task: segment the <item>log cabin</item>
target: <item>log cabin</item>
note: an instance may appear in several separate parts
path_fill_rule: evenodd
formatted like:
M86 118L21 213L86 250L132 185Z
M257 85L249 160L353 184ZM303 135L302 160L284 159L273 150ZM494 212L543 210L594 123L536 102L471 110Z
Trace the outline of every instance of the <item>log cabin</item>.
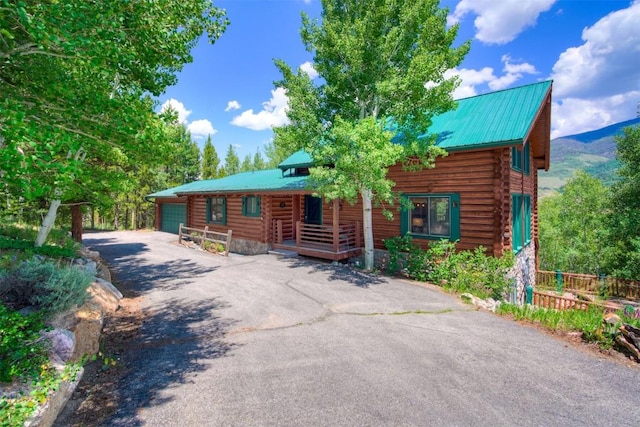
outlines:
M507 251L514 252L516 261L513 271L517 299L522 300L526 284L534 284L538 242L537 197L538 170L549 169L552 81L537 83L461 99L455 109L434 118L428 134L437 134L437 144L448 152L448 156L437 158L435 168L414 172L405 171L400 164L390 167L387 177L396 183L395 190L411 200L414 209L398 212L391 221L384 217L381 207L373 210L374 241L377 263L385 262L384 239L409 233L425 248L431 240L448 239L458 242L457 250L465 250L483 246L489 254L500 256ZM305 152L298 152L280 164L277 169L242 173L218 179L198 181L149 195L156 202L156 229L177 233L178 224L223 232L233 230L232 252L247 254L265 253L273 249L288 249L303 255L335 260L357 257L362 249L362 207L360 202L353 205L338 200L327 201L315 196L306 181L313 161Z

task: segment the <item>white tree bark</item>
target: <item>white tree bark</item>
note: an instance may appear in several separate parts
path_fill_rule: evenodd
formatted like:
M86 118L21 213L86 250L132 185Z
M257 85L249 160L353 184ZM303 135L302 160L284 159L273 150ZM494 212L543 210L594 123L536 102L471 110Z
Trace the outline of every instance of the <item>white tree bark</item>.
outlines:
M59 188L55 190L54 195L57 198L51 202L47 215L46 215L38 232L34 246L37 247L41 247L46 240L55 222L57 215L57 211L61 203L60 197L63 195ZM76 161L81 160L83 161L86 155L82 147L73 155L70 150L66 159L74 158Z
M374 266L374 247L372 221L372 193L370 189L366 189L362 191L361 195L363 203L363 222L364 244L364 261L366 270L372 270Z
M55 222L57 215L57 211L61 203L61 200L53 200L50 205L48 212L43 221L38 233L35 243L35 247L41 247L46 240Z

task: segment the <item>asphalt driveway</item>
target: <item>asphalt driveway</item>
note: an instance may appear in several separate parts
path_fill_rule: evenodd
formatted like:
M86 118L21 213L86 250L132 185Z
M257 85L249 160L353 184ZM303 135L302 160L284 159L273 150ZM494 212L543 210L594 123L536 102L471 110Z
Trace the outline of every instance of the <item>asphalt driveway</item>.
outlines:
M85 235L85 245L101 252L114 271L119 286L142 295L142 308L149 316L122 359L132 372L115 385L123 399L107 426L419 426L444 425L473 426L640 426L640 371L589 355L543 333L488 313L477 311L439 290L407 281L367 275L343 266L300 259L279 259L272 255L220 257L178 246L174 235L157 232L110 232Z

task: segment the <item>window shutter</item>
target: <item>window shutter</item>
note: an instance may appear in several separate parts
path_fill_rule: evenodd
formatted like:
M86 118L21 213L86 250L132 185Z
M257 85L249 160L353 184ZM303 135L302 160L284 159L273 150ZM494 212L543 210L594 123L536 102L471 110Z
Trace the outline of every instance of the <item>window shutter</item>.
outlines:
M523 244L522 215L522 203L521 199L522 195L518 194L512 194L512 249L514 253L519 252L522 248Z
M524 242L528 244L531 240L531 196L529 195L524 195L524 233L525 231Z
M409 231L409 217L410 211L403 206L401 204L400 217L400 235L402 236L406 235Z
M242 213L245 217L247 214L247 198L248 197L244 196L242 198Z
M210 222L211 214L211 198L207 198L206 201L206 221L204 222L208 223Z
M450 231L451 235L450 239L451 241L460 240L460 198L459 194L451 194L450 199L450 213L451 227Z
M256 213L259 217L261 214L261 197L257 196L256 197L256 204L257 206Z
M227 198L226 197L222 197L222 224L225 225L227 224L227 220L226 205Z

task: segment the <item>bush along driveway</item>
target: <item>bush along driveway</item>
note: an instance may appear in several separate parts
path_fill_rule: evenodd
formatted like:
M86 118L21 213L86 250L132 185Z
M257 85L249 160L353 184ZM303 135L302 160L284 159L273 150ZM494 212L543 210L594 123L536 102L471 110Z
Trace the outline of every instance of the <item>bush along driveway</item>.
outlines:
M156 232L113 232L88 235L85 243L102 254L113 270L114 280L124 294L123 305L138 315L121 314L119 326L129 334L117 351L115 366L105 371L115 373L99 386L92 386L86 373L79 389L86 395L76 395L70 408L58 421L59 425L431 425L639 425L636 396L640 393L640 371L578 350L539 331L472 307L430 285L371 275L342 266L301 259L279 259L269 255L221 257L178 246L173 235ZM98 388L110 397L101 405L86 404Z

